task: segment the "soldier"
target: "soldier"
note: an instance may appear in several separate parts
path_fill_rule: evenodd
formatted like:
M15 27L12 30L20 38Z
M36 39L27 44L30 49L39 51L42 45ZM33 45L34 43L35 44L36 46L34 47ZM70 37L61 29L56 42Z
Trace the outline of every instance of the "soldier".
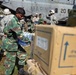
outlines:
M45 17L48 19L49 19L49 23L52 25L53 25L57 24L57 20L55 14L54 16L55 12L54 10L50 10L48 16Z
M18 69L18 74L21 75L25 75L24 67L25 63L25 59L27 55L25 50L18 44L18 39L23 39L23 35L22 37L23 34L22 33L21 26L19 21L23 18L25 14L25 10L23 8L19 7L16 9L16 15L13 16L13 17L10 21L7 26L4 27L4 31L3 29L5 35L7 35L7 36L3 42L3 49L6 50L7 54L6 52L6 59L4 65L6 69L5 74L6 75L12 75L14 70L15 66L16 65Z
M39 18L39 14L37 12L32 19L32 21L34 24L38 24Z
M42 18L42 14L40 12L39 17L38 24L44 24L44 19Z
M1 23L2 27L3 25L6 26L7 26L10 20L11 20L14 15L10 13L12 12L7 8L5 10L4 8L3 14L4 12L4 17L1 21Z
M14 15L10 13L12 12L7 8L6 9L5 8L3 12L4 16L1 20L0 23L1 27L0 27L2 31L3 35L2 40L5 39L5 36L3 32L4 27L8 25L9 21L13 18Z

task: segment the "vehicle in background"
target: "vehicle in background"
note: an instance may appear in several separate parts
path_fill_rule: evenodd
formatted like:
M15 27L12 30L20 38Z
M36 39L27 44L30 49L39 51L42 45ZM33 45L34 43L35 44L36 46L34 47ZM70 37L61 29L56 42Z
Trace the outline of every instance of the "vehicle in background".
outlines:
M71 8L72 10L73 5L76 4L76 0L3 0L3 1L2 5L7 7L13 10L16 10L17 7L23 7L24 8L26 12L26 16L29 15L34 15L36 13L41 13L42 14L44 19L46 20L46 16L49 12L49 11L53 9L54 11L55 9L55 16L56 16L58 21L61 20L66 20L66 19L68 16L68 12Z
M3 1L4 0L0 0L0 6L1 4Z

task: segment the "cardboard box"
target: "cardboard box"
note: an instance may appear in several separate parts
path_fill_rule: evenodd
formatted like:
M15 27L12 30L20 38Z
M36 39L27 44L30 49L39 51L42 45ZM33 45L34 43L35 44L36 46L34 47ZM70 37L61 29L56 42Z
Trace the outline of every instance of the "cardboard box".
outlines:
M34 51L34 59L40 64L43 69L47 74L48 75L76 75L76 27L66 27L51 25L37 25L36 28L35 38L35 42L34 46L35 44Z

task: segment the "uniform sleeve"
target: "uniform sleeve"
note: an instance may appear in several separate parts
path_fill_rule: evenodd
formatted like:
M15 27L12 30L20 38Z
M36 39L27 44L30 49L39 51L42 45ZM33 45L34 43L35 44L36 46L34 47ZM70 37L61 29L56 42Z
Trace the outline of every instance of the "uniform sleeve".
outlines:
M5 26L3 30L4 34L9 35L11 35L10 31L11 27L10 28L11 24L11 21L10 21L7 26Z

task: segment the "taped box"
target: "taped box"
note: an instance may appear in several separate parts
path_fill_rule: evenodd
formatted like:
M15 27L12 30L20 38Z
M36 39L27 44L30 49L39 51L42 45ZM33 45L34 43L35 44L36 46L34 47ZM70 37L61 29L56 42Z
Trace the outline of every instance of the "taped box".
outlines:
M67 27L52 25L36 25L35 39L34 54L34 58L41 66L46 73L48 75L76 75L76 27Z

